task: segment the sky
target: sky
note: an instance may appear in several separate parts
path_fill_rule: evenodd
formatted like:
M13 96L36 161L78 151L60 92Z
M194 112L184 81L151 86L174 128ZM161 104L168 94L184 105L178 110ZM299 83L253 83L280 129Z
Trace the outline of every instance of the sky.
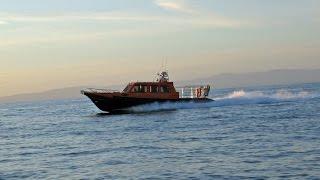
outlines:
M0 0L0 97L22 93L39 92L52 89L77 86L103 86L125 84L130 81L142 81L153 80L156 72L160 71L165 61L172 80L176 81L201 78L223 73L239 73L265 71L276 69L315 69L320 68L320 1L316 0L166 0L11 0Z

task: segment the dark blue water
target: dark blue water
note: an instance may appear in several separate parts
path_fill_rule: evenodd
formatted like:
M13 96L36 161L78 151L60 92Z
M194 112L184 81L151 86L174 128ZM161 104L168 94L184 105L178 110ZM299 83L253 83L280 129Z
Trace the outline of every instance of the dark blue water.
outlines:
M19 179L23 178L36 179L137 179L145 178L182 179L190 178L201 179L277 178L282 179L320 179L320 84L302 84L304 85L214 90L215 102L203 105L189 104L154 104L131 109L131 114L110 115L101 113L88 99L72 100L63 100L27 103L0 104L0 179Z

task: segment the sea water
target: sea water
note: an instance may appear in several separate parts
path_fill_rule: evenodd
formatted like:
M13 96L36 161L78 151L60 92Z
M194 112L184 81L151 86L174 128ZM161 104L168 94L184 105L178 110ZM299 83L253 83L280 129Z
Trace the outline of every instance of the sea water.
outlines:
M156 103L132 108L125 114L111 115L100 111L86 98L75 100L61 100L37 102L0 104L0 179L161 179L245 179L249 178L258 179L276 178L281 179L320 179L320 84L302 84L300 85L225 89L213 90L212 96L216 101L205 104L186 103L182 104L170 103L160 104Z

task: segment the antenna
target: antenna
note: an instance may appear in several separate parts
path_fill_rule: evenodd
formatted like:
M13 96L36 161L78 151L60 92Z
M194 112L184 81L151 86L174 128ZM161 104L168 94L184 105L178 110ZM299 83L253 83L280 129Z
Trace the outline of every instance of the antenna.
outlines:
M157 73L157 82L167 82L169 81L169 77L167 67L167 61L165 58L162 62L160 71Z
M160 72L161 71L164 69L165 63L166 62L162 61L161 68Z
M165 60L165 65L164 70L167 71L168 71L167 66L167 57Z

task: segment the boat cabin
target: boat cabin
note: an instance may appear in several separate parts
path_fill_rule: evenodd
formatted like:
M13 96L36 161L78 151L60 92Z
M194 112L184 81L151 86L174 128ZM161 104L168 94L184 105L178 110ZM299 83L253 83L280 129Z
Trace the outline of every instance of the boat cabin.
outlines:
M173 82L132 82L134 83L129 83L122 93L124 93L134 95L139 95L147 97L153 97L153 98L157 96L161 98L169 97L178 99L179 98L179 94L176 90L173 84Z
M172 82L161 83L157 82L135 82L127 85L127 87L122 91L125 93L176 93L176 91L174 87Z
M122 96L123 95L131 97L145 98L166 99L179 99L179 92L177 92L174 86L173 82L169 82L169 77L167 72L163 72L159 74L156 82L135 82L129 83L126 87L122 92Z

